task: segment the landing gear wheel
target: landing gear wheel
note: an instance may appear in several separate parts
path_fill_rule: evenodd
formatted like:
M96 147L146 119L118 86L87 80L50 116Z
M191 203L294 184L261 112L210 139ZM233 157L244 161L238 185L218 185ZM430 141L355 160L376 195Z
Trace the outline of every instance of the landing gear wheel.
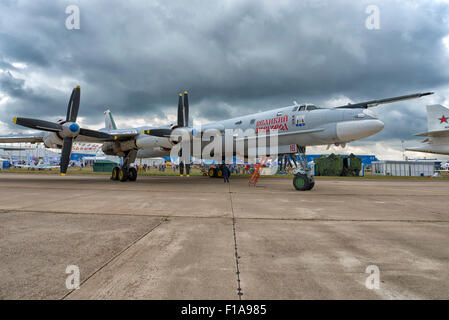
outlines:
M215 171L215 169L211 168L210 168L208 172L208 176L211 178L214 177Z
M136 181L137 177L137 172L136 168L132 167L129 170L129 175L128 177L129 181Z
M314 178L312 177L310 177L309 180L309 188L306 190L310 190L313 189L313 188L315 184Z
M122 168L119 171L119 180L122 182L124 182L128 180L129 174L129 170Z
M307 175L303 174L296 174L293 179L293 184L296 190L303 191L311 190L312 189L314 185L314 181L313 178L309 178Z
M120 168L118 167L114 167L112 171L111 180L115 181L119 180L119 174Z
M223 177L223 171L220 169L219 169L215 172L217 172L217 175L216 176L220 178Z

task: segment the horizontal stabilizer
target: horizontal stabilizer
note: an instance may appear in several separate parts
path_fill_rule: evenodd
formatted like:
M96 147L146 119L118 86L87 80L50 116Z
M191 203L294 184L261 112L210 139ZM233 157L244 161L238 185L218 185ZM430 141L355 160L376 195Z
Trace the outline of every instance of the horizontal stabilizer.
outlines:
M426 132L422 133L414 134L414 136L431 137L438 137L449 136L449 129L444 129L446 130L438 130Z
M423 146L417 147L413 147L405 148L406 151L421 152L427 153L442 154L449 155L449 145L434 145L428 144Z

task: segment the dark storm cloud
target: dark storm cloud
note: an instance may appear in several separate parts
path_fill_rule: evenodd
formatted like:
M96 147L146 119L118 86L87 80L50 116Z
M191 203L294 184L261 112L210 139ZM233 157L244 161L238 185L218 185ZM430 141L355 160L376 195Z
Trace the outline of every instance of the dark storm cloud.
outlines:
M26 61L33 65L39 65L45 67L49 65L44 53L40 51L35 48L33 42L29 43L23 40L10 35L0 33L0 43L2 43L2 55L8 57L13 57L17 61Z
M449 77L448 52L441 40L449 34L448 4L440 1L250 1L149 1L113 2L109 1L25 2L7 1L0 5L0 69L4 70L1 79L3 93L11 97L0 118L2 122L17 114L52 118L64 114L71 88L79 83L82 87L81 114L89 124L99 122L107 105L117 118L123 116L145 117L162 116L166 110L174 112L179 91L189 89L191 96L192 116L213 120L290 104L293 100L323 104L331 98L345 96L355 101L399 95L420 91L447 88ZM425 127L424 101L382 107L379 112L386 125L385 131L371 139L387 139L392 136L407 137ZM65 7L71 4L79 5L81 13L81 29L69 31L65 27ZM366 7L371 3L380 6L381 30L369 30L365 27ZM14 61L27 64L24 70L13 69ZM30 86L30 74L34 80ZM43 76L41 83L35 80ZM6 74L9 69L14 76Z

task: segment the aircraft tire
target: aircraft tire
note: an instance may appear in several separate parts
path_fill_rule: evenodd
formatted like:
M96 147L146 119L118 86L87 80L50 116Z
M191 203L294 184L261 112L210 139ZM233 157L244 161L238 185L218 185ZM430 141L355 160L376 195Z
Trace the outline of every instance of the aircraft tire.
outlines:
M301 191L305 191L310 190L310 180L307 176L307 175L300 174L296 174L293 179L293 184L296 190Z
M210 168L208 171L208 175L211 179L212 178L215 176L215 170L214 168Z
M123 182L127 181L129 177L129 170L122 168L120 168L118 176L120 181Z
M111 174L111 180L115 181L119 180L118 175L119 177L119 172L120 168L118 167L114 167Z
M223 177L223 173L221 169L217 169L216 172L217 172L216 177L221 178Z
M136 181L137 177L137 172L136 168L132 167L129 170L129 175L128 177L129 181Z
M307 190L312 190L315 184L315 181L313 177L312 176L309 180L309 186Z

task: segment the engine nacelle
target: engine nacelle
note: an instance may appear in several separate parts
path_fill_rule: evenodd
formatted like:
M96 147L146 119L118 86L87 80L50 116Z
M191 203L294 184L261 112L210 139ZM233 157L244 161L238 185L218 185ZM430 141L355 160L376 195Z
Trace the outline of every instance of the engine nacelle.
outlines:
M44 145L48 148L62 148L63 142L63 140L55 133L46 133L44 137L43 138Z
M136 140L136 144L139 149L152 149L160 147L161 148L167 149L171 149L173 145L173 141L172 143L169 138L163 137L159 137L147 135L140 135Z
M122 157L125 156L124 152L134 149L136 149L136 144L134 140L129 140L127 141L123 141L105 142L102 147L102 151L107 155L111 155L118 156Z

